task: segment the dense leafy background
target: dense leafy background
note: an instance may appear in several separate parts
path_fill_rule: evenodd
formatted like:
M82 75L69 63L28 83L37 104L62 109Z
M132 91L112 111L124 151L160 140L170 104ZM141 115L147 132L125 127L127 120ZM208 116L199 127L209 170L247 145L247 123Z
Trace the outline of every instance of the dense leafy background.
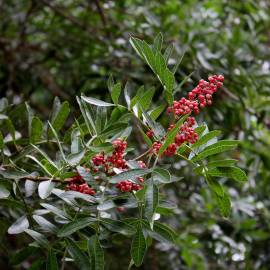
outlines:
M247 172L249 180L244 186L230 182L228 191L233 200L233 210L229 219L223 219L216 210L215 203L204 182L193 175L191 168L182 162L175 162L175 171L185 179L166 190L170 197L179 206L173 215L168 215L164 220L178 231L177 246L159 242L146 258L142 269L268 269L270 262L269 251L269 241L270 215L269 211L270 127L269 109L270 103L269 50L270 8L269 1L178 1L174 0L162 1L52 1L46 0L34 1L0 1L1 22L0 53L0 95L15 104L27 102L43 120L49 118L54 97L59 96L62 101L67 100L74 105L71 109L78 116L75 95L79 93L108 100L107 80L110 73L123 84L132 80L131 90L143 84L159 88L154 97L155 102L159 104L161 99L159 82L152 74L150 69L140 60L128 42L130 35L142 38L149 41L159 32L163 32L165 47L174 44L174 52L168 63L173 66L179 57L185 55L175 75L179 83L190 75L177 95L181 96L191 89L201 77L205 78L211 73L222 73L225 77L225 90L216 96L214 106L204 112L203 118L211 129L221 129L225 138L242 140L239 150L233 153L234 157L240 160L239 164ZM1 203L1 264L13 268L18 258L14 257L14 251L19 249L29 240L26 235L16 239L5 234L7 226L5 208ZM121 239L114 239L115 243L114 249L109 249L107 261L111 269L125 269L129 262L129 257ZM26 105L8 107L8 114L16 129L26 134ZM5 122L3 129L13 130L13 126ZM2 100L0 105L0 112L6 102ZM167 119L160 119L165 123ZM63 128L62 135L66 134Z

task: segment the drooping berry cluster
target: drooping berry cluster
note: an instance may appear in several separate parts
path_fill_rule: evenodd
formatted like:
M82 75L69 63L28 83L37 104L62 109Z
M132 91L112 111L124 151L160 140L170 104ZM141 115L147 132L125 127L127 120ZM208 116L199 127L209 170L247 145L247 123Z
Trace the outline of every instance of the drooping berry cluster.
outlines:
M215 75L208 77L208 81L202 80L200 80L198 85L191 91L188 94L188 99L184 98L185 97L182 98L178 101L174 101L173 105L172 107L168 107L167 112L170 113L174 113L174 115L183 115L188 114L193 112L196 114L200 113L199 112L199 107L203 108L207 105L211 105L212 103L212 95L223 85L224 77L221 75Z
M105 156L104 153L100 153L96 155L92 158L93 167L93 171L96 172L100 169L103 169L105 173L109 176L111 176L115 174L114 168L115 169L116 168L121 171L126 171L128 168L126 161L124 158L126 147L127 149L127 142L121 139L117 139L112 142L114 149L114 150L111 155ZM129 192L136 191L142 188L142 186L135 183L129 180L125 180L118 183L116 186L120 191L125 192ZM138 166L141 168L146 168L146 164L142 161L138 161ZM142 177L137 177L137 180L142 183L145 181Z
M94 189L93 189L84 181L82 176L78 175L77 175L73 177L72 178L67 187L65 188L68 190L75 191L86 194L91 195L95 195L96 193Z
M203 108L207 105L212 105L212 95L223 85L224 77L221 75L214 75L209 77L208 76L208 81L200 80L198 85L190 92L188 94L188 99L183 97L178 101L174 101L172 106L167 108L167 112L173 114L176 119L181 115L189 114L193 112L198 115L199 111L199 107ZM175 137L174 142L168 146L165 150L163 154L167 156L172 156L176 153L177 149L181 145L186 142L192 144L194 144L198 139L198 135L195 131L193 127L196 122L194 117L188 117L187 119L179 129L179 131ZM154 141L152 147L151 152L157 154L162 146L162 142L158 141ZM152 129L146 133L149 138L152 138L154 133L153 133ZM171 124L168 129L168 132L174 128L174 124Z

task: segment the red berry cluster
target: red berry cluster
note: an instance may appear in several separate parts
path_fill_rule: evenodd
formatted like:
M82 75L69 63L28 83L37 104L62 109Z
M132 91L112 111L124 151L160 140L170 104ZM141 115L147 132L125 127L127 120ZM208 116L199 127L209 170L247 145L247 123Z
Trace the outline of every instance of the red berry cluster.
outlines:
M208 78L208 81L200 80L198 85L188 94L188 99L182 98L178 101L174 101L173 105L172 107L168 107L167 112L171 113L172 111L174 114L175 119L180 115L188 114L193 112L198 115L199 111L199 107L204 108L207 104L210 105L212 104L212 95L223 85L224 77L221 75L213 75ZM164 151L164 155L169 156L173 156L176 152L179 146L186 142L193 144L198 140L198 135L195 131L193 127L195 124L195 117L188 117L187 119L180 128L178 133L175 138L174 142L168 146L166 150ZM158 153L162 145L162 142L155 141L152 146L151 153ZM152 138L153 131L147 131L147 137ZM171 124L168 129L168 132L174 128L174 124Z
M87 183L85 183L83 184L78 185L74 184L69 184L68 189L69 190L75 191L86 194L90 195L94 195L96 194L95 190L90 187L89 187Z
M123 157L124 157L124 153L126 149L127 145L127 142L120 139L116 139L118 140L113 141L114 150L112 154L113 155L108 156L106 160L106 164L105 168L107 172L111 167L122 169L126 169L127 167L126 162Z
M170 144L164 152L164 155L169 156L173 156L176 152L178 147L185 142L188 142L192 144L196 142L198 139L198 135L195 131L193 127L195 124L195 118L193 117L188 117L187 119L179 129L179 133L176 135L174 143ZM157 153L158 153L160 148L163 144L159 142L154 142L152 146L152 152ZM171 124L168 129L168 131L172 130L174 128L174 124Z
M128 180L124 180L126 181L122 181L117 184L116 187L117 188L121 191L124 192L138 191L139 190L143 187L142 186L134 183Z
M124 160L125 151L127 147L127 142L121 139L117 139L112 142L114 149L114 150L112 154L106 157L103 152L96 155L92 158L92 162L94 166L93 171L97 172L99 168L96 168L101 166L105 169L104 170L107 175L114 175L115 173L113 169L117 168L121 170L127 170L128 168L126 162L125 158ZM123 192L127 192L136 191L142 188L142 186L134 183L129 180L125 180L127 181L122 181L116 185L117 188ZM146 168L146 164L142 161L138 161L138 164L140 168ZM142 183L145 181L142 177L138 177L137 180Z
M182 126L181 125L180 132L176 135L175 140L175 142L179 147L182 143L187 142L194 144L198 139L198 135L195 131L193 127L195 124L195 118L193 117L188 117L187 119Z
M66 189L68 190L75 191L86 194L90 195L94 195L96 194L95 190L88 186L88 185L83 179L80 175L75 175L77 176L72 177L72 179L69 183Z
M184 98L185 97L182 98L178 101L174 101L173 105L172 107L168 107L167 112L169 113L173 112L175 116L176 115L183 115L188 114L193 112L196 114L200 113L199 112L199 107L203 108L207 105L211 105L212 103L212 96L217 90L219 88L223 85L224 77L221 75L215 75L208 77L208 81L202 80L199 81L199 83L192 91L188 93L188 99Z
M100 154L95 155L92 159L93 164L96 166L100 166L104 164L105 164L105 162L104 153L100 153Z

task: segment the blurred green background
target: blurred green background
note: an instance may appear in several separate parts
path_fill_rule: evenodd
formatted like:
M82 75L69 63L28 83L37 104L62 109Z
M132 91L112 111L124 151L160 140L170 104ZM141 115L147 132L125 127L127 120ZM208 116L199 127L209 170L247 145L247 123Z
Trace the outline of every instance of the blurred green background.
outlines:
M240 166L248 173L249 181L244 186L231 183L228 191L233 199L233 212L229 220L223 219L215 209L213 200L207 188L191 173L189 168L178 164L175 169L180 170L186 180L167 191L180 209L166 220L179 232L178 246L174 247L167 244L158 244L150 258L141 269L269 269L270 257L270 131L270 2L266 0L231 1L227 0L187 0L147 1L51 0L1 0L0 5L0 97L6 97L11 103L18 104L27 101L44 120L49 115L54 97L58 95L61 100L67 100L72 104L75 114L78 109L75 96L82 93L104 99L109 99L106 83L110 74L123 83L130 82L135 88L143 84L160 87L158 82L149 69L137 56L131 47L128 40L131 35L150 41L160 32L164 35L165 46L174 45L174 50L169 62L173 67L179 57L184 56L176 75L177 82L186 81L177 97L182 96L195 85L200 78L206 79L209 74L221 74L225 76L224 91L216 96L213 107L204 111L202 118L210 128L222 129L225 138L236 138L241 140L240 151L235 154ZM109 269L118 269L127 264L115 259L113 250ZM1 243L0 254L12 254ZM160 101L159 89L155 96L155 102ZM123 249L121 256L124 261L128 260Z

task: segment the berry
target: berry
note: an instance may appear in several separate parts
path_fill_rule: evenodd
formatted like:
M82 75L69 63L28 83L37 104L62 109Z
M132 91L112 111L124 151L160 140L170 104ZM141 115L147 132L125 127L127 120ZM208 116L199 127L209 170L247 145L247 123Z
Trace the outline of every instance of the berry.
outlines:
M153 130L148 130L150 131L147 131L146 135L150 138L153 138L154 134Z
M139 159L138 164L141 169L144 169L148 167L146 165L145 162L142 161L140 160Z
M160 148L162 145L162 144L158 142L154 142L152 146L152 152L154 153L158 153Z
M95 166L99 166L104 164L105 162L104 155L105 154L101 153L96 155L92 158L92 161Z

